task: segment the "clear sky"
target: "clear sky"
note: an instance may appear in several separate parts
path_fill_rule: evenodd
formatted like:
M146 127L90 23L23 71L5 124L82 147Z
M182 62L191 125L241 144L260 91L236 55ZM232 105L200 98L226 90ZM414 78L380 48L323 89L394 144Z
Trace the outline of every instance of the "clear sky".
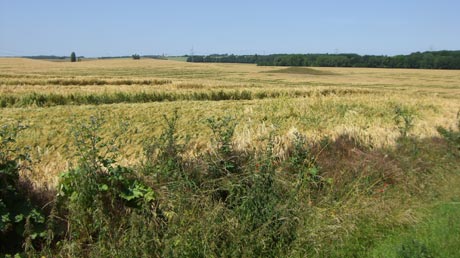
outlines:
M194 54L229 53L241 54L300 53L329 53L342 52L364 54L379 54L392 55L431 50L460 50L460 0L326 0L322 1L266 0L233 0L229 1L207 0L127 0L123 1L113 0L0 0L0 56L39 55L68 55L73 51L82 56L107 56L139 54L157 54L178 55L189 54L193 46Z

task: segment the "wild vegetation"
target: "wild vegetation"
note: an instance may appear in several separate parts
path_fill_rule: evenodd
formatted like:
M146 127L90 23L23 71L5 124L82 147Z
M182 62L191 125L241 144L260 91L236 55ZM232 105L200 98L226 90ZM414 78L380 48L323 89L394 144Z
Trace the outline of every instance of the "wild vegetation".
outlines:
M0 253L9 255L57 257L384 257L455 257L460 238L457 226L460 174L459 71L396 70L345 68L279 68L229 64L194 64L164 60L122 59L64 63L19 59L0 59L0 100L17 99L1 106L1 131L0 170L1 196ZM134 96L154 96L161 93L168 97L161 99L138 98Z

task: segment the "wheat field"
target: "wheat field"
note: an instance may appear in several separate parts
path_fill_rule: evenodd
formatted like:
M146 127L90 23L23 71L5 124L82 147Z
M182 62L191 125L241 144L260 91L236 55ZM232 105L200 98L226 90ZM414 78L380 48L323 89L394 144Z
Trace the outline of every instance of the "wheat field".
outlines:
M102 114L106 121L102 135L110 139L117 130L123 132L121 138L124 142L121 154L123 164L135 164L143 157L142 145L144 140L159 135L164 124L163 117L178 109L181 134L190 136L195 152L204 151L209 145L207 140L211 132L204 122L209 117L233 116L237 122L235 142L241 149L256 144L258 138L273 131L288 138L293 131L303 132L312 141L317 141L325 136L333 138L344 133L353 135L372 147L391 147L399 135L394 122L394 106L401 105L408 108L416 117L412 134L422 138L437 136L436 126L453 127L460 107L460 71L353 68L300 68L260 67L249 64L209 64L147 59L137 60L124 59L102 60L92 60L73 63L13 58L0 58L0 101L4 101L0 119L1 123L18 121L30 127L16 144L31 147L33 173L27 174L36 184L54 187L59 173L68 169L72 162L75 150L70 147L72 125L77 121L87 119L90 115ZM123 94L129 101L117 98L110 100L111 104L71 101L77 97L98 96L102 99L109 98ZM137 94L156 94L164 97L155 100L128 98ZM65 96L68 101L61 103L47 100ZM32 96L40 96L43 102L25 101ZM9 98L16 100L8 105Z
M0 157L8 166L0 172L14 170L14 186L29 195L46 217L34 224L47 226L38 239L32 239L28 214L29 235L21 234L26 240L5 239L13 250L24 250L30 257L93 257L399 257L414 251L455 258L458 244L458 205L460 102L460 70L435 70L281 67L262 67L244 64L190 63L176 61L145 59L86 60L75 63L0 57L0 142L2 146ZM15 136L14 131L14 124L27 127ZM21 152L29 153L31 159L25 159Z

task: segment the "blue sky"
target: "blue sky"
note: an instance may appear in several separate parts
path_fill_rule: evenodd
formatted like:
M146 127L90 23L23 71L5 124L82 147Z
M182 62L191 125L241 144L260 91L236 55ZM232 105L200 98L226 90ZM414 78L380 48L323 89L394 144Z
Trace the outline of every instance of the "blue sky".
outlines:
M189 54L193 46L195 54L226 53L244 54L297 53L331 53L338 52L395 55L427 50L460 49L460 1L456 0L392 0L304 1L240 0L226 1L196 0L192 1L166 0L97 1L29 0L0 0L0 56L36 55L43 54L66 55L73 51L83 56L107 56L139 54L157 54L178 55Z

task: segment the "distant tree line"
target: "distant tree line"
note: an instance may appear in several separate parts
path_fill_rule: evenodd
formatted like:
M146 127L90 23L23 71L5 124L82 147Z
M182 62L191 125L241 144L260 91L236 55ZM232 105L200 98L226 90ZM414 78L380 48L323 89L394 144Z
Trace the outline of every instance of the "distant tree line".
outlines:
M123 59L127 58L138 59L144 58L159 59L166 60L167 58L163 56L159 55L144 55L134 54L130 56L106 56L98 57L98 59Z
M62 60L70 57L66 56L62 56L48 55L39 55L37 56L23 56L21 57L32 59L49 59L53 60L54 59L58 60Z
M64 56L46 55L39 55L35 56L21 56L24 58L35 59L42 60L40 59L47 60L62 60L69 59L69 56ZM81 59L86 58L83 56L76 56L77 59ZM71 60L71 57L70 58Z
M261 56L255 55L236 55L230 54L232 55L224 54L212 54L214 55L202 56L188 56L187 61L188 62L209 62L230 63L257 63L259 57ZM267 57L269 56L264 56Z
M284 54L262 55L225 55L189 56L186 62L208 62L231 63L253 63L262 66L304 66L327 67L361 67L384 68L409 68L432 69L460 69L460 51L429 51L425 52L418 52L407 55L386 56L380 55L337 54Z

